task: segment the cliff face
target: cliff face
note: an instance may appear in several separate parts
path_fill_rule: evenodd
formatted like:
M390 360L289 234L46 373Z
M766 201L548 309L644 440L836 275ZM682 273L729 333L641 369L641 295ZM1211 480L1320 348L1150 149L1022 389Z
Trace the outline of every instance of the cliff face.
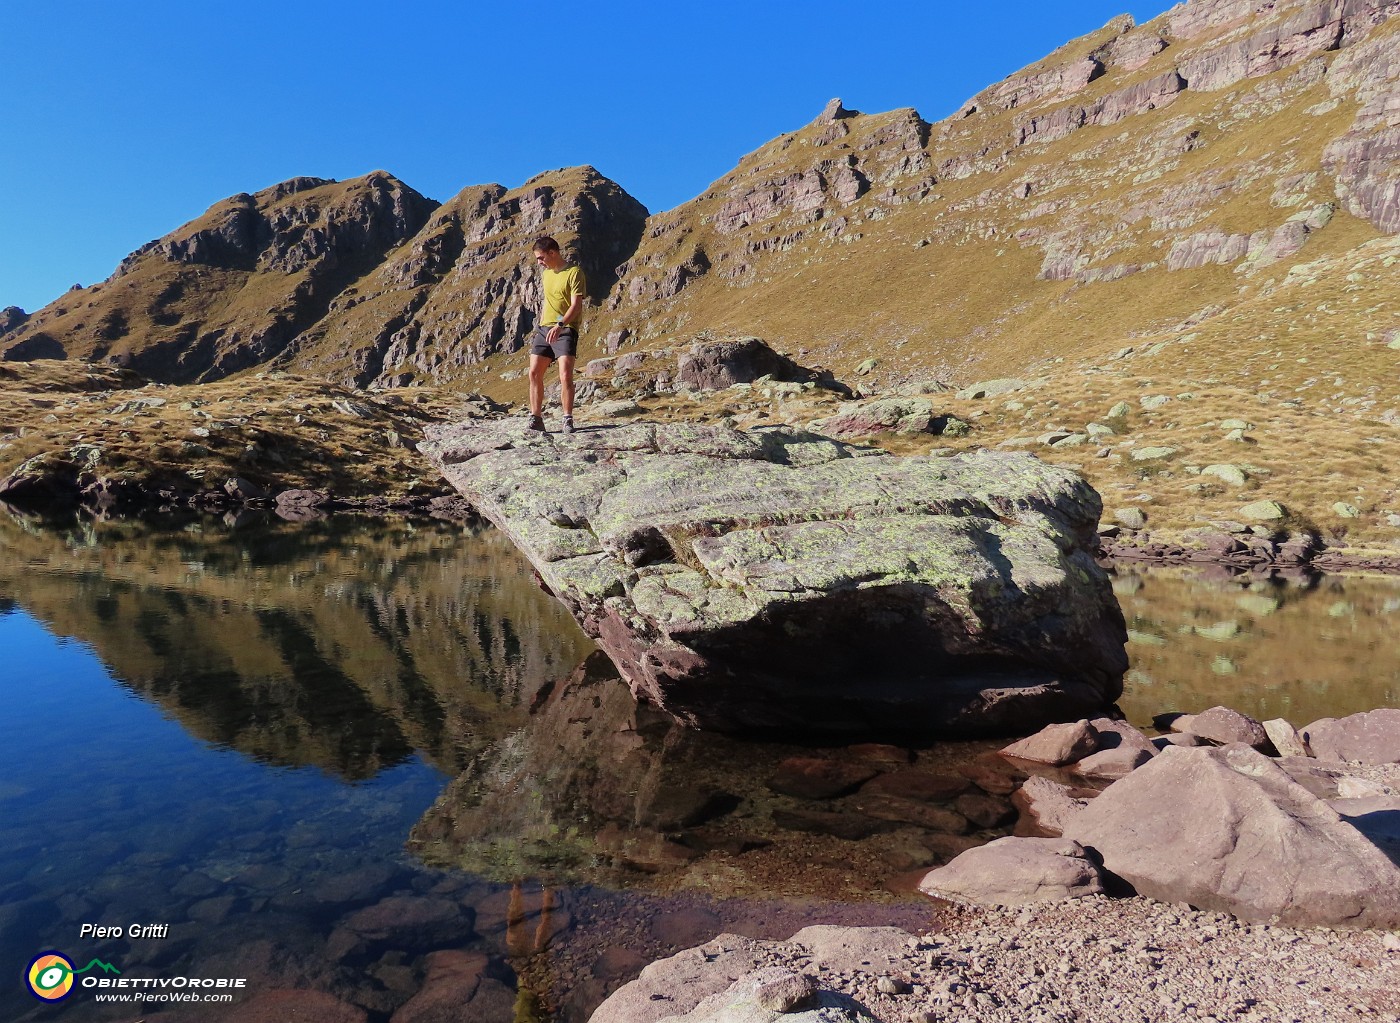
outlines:
M1400 228L1400 44L1396 0L1192 0L1139 27L1126 15L975 96L945 121L929 124L911 109L864 116L833 101L813 123L762 146L690 203L650 217L622 188L586 167L546 173L516 189L474 185L440 207L382 172L339 184L303 178L216 205L204 217L131 255L107 283L71 292L31 317L8 309L0 320L0 358L82 357L118 361L162 380L206 380L269 361L364 385L462 381L503 390L498 356L518 350L539 298L528 242L545 231L576 247L595 293L584 349L661 345L704 329L762 334L786 351L805 349L838 373L878 356L877 378L1009 374L1037 361L1173 330L1253 300L1299 263L1348 251Z

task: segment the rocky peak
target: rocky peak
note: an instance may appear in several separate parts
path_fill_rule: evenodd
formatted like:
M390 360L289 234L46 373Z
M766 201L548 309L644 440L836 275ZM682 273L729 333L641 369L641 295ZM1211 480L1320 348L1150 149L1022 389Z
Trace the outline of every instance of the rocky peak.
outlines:
M360 384L450 380L517 348L532 326L540 295L527 245L540 233L554 234L587 271L596 301L585 332L606 346L667 347L683 332L762 333L784 351L809 346L836 372L852 371L872 355L904 377L1023 374L1028 360L1061 353L1071 335L1084 344L1169 330L1203 309L1233 307L1260 267L1276 265L1280 281L1327 238L1400 231L1400 99L1400 0L1192 0L1139 27L1126 15L978 93L956 116L931 126L913 109L862 115L833 98L815 120L756 149L689 203L653 216L591 166L549 171L516 188L477 184L439 207L381 170L347 183L303 177L218 202L200 218L129 256L112 281L64 296L23 321L9 313L0 343L2 358L71 357L123 360L159 379L206 379L274 357Z
M394 247L416 232L437 205L383 171L342 183L307 176L291 179L253 194L239 193L212 206L203 216L133 253L119 266L118 275L127 274L151 254L170 262L249 271L256 269L296 272L339 246L385 248Z
M0 311L0 336L23 324L28 318L28 314L21 308L17 306L9 306Z
M239 193L214 205L201 217L126 257L110 281L73 293L39 311L24 326L21 338L5 345L7 358L37 352L118 362L160 381L179 382L216 379L282 353L296 336L322 318L332 299L351 281L370 270L421 228L437 205L383 171L344 182L298 177L252 194ZM254 279L258 287L244 289Z
M293 194L336 183L334 179L325 179L307 176L299 176L285 181L259 192L257 198L264 203L276 202ZM388 177L383 171L376 171L366 177L367 182L375 178Z
M749 280L765 254L820 240L834 240L844 231L843 211L876 190L883 195L899 180L923 175L928 166L928 125L911 107L873 116L850 111L834 98L818 118L800 130L784 135L744 158L734 171L712 184L700 197L670 212L653 217L636 255L618 270L622 282L609 299L610 327L626 320L626 329L643 338L668 330L670 313L700 281L720 279L725 287Z
M169 261L234 269L253 269L261 245L259 238L260 230L264 225L259 213L257 199L245 193L240 193L210 208L200 219L159 241L139 254L142 258L153 251ZM130 272L136 261L129 259L122 264L119 273Z
M324 372L363 384L442 380L495 354L518 350L534 324L542 295L529 247L541 233L556 237L568 258L584 269L594 301L600 300L615 284L617 266L633 254L648 214L640 203L590 165L538 174L518 188L508 190L499 185L470 186L440 208L416 235L368 277L336 300L325 320L299 341L299 358L312 360Z
M824 124L859 115L858 111L849 110L844 107L841 98L833 98L827 104L820 115L813 123L818 124Z

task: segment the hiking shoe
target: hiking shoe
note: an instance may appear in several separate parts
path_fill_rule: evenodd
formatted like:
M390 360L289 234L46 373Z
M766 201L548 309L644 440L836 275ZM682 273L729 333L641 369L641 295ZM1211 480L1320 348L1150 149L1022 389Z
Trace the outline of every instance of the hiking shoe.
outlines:
M545 427L541 416L536 415L532 415L529 422L527 429L531 431L540 432L545 432Z
M572 434L575 430L573 418L572 416L565 416L562 421L562 425L561 429L564 434Z

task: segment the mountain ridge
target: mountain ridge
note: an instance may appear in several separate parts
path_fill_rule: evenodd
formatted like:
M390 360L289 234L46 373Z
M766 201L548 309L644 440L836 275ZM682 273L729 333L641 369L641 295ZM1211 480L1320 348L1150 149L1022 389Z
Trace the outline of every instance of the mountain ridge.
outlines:
M931 124L912 108L862 115L833 100L813 122L761 145L693 200L651 215L621 187L588 167L543 172L520 186L474 185L437 204L382 170L343 183L304 177L220 201L199 218L133 252L106 282L70 293L32 314L10 309L0 321L0 359L76 357L127 365L166 382L194 382L271 364L361 386L460 383L509 396L517 386L500 369L532 327L538 296L527 245L535 233L555 233L577 250L595 286L584 346L651 348L700 331L758 333L844 373L873 357L881 364L871 382L1016 371L1065 354L1066 340L1111 350L1136 337L1164 335L1207 310L1250 302L1273 271L1286 272L1325 239L1357 245L1400 229L1400 129L1395 122L1397 50L1393 0L1192 0L1139 27L1125 14L974 95L950 117Z

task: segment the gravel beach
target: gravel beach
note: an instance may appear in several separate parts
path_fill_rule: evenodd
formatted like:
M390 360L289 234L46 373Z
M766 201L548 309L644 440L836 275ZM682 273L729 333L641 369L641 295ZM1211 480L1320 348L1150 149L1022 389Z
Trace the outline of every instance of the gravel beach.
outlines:
M939 906L939 929L917 936L889 929L821 928L817 938L770 943L726 934L674 958L708 963L703 973L711 982L675 988L676 971L654 967L598 1011L598 1023L617 1018L640 1023L680 1016L689 1023L730 1017L690 1012L705 996L724 991L734 979L759 970L789 971L811 976L824 1004L868 1011L884 1023L1130 1023L1183 1020L1248 1021L1252 1023L1334 1023L1350 1019L1400 1020L1400 934L1378 931L1299 929L1241 922L1229 916L1143 900L1094 897L1005 911ZM830 1019L862 1018L841 1014Z

